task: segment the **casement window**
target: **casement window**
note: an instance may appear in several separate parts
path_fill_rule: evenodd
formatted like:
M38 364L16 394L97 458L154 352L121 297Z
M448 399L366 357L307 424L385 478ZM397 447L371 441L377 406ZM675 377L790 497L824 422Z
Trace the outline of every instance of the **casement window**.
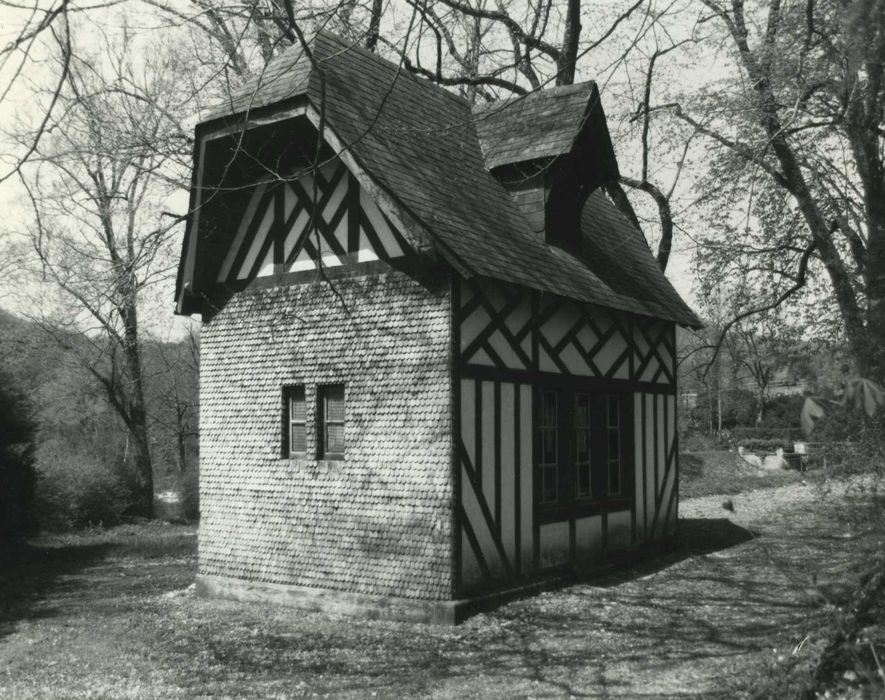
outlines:
M345 388L343 384L320 386L318 392L318 438L317 442L319 449L318 458L327 460L344 459L345 451L346 428L345 423Z
M539 448L540 458L539 462L540 480L540 503L556 503L558 499L559 444L559 395L557 391L545 390L540 393L540 416L538 428Z
M622 502L630 493L626 467L629 457L626 452L631 439L627 429L632 423L626 416L630 406L628 394L576 390L569 387L539 388L536 397L536 437L537 441L536 456L537 473L536 490L538 505L551 517L572 506L591 510L608 504L624 507Z
M284 386L283 391L282 458L303 457L306 453L306 407L305 386Z
M591 486L591 399L590 395L582 393L574 393L574 427L575 449L576 493L576 497L581 498L590 497L592 493Z
M609 496L618 496L622 494L622 457L623 448L622 441L621 418L622 410L620 397L616 395L608 395L605 400L606 404L606 460L608 476L607 483Z

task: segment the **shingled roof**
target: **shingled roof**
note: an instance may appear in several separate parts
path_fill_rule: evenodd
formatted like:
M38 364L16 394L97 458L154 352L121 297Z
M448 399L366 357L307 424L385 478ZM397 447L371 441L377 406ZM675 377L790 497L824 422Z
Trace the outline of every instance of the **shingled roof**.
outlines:
M476 118L475 127L486 165L490 170L500 166L531 160L556 157L570 152L581 129L586 115L586 110L595 86L594 82L585 82L576 85L553 87L508 100L488 103L477 103L472 110Z
M592 85L585 84L550 90L473 113L467 102L433 83L414 76L386 60L327 33L318 33L310 45L322 78L299 47L293 47L274 59L259 78L230 95L197 129L241 121L247 113L268 112L296 98L305 98L318 109L323 89L326 122L360 166L397 205L430 234L437 251L459 269L475 275L508 282L582 301L694 327L701 324L658 268L642 236L599 191L590 196L583 212L582 228L590 253L580 257L545 243L530 228L527 221L490 169L518 156L518 149L529 149L536 157L552 157L567 151L576 136ZM549 137L532 144L532 122L541 126ZM506 127L511 132L505 138L495 139L492 133Z

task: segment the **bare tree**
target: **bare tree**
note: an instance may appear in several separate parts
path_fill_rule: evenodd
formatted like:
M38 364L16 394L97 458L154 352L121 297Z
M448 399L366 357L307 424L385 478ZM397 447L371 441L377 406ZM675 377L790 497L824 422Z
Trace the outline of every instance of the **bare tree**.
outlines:
M55 318L61 323L92 328L93 345L98 353L87 365L125 425L131 442L137 483L135 512L149 517L152 511L153 473L146 411L139 300L144 289L168 277L172 264L170 232L175 220L163 219L159 206L182 181L189 136L178 121L180 93L176 85L181 73L173 52L156 52L139 65L131 59L132 39L125 32L119 43L105 37L104 51L71 55L62 43L60 61L66 66L64 86L50 98L61 107L59 111L48 110L47 135L35 142L33 133L20 134L21 142L38 144L19 177L32 207L33 222L28 231L36 262L34 271L60 291L63 302Z

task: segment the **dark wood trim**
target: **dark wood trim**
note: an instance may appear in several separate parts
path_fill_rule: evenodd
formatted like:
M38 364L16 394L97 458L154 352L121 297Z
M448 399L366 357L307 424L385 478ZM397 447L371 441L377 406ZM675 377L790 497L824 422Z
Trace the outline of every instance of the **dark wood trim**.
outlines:
M500 368L501 369L506 368L506 364L503 360L493 348L490 343L486 342L482 348L493 362L496 368Z
M627 496L614 498L576 501L572 504L565 504L538 508L538 516L541 524L548 524L567 521L572 518L577 519L613 512L629 510L632 498Z
M531 296L531 316L530 320L531 328L531 337L532 363L531 368L533 372L538 372L539 368L539 354L538 337L540 333L540 324L539 320L540 304L540 293L534 291ZM528 381L533 381L529 378Z
M501 497L502 483L502 478L501 449L502 445L501 414L501 382L495 381L493 385L494 419L494 478L495 486L494 509L495 520L500 533L501 527L501 515L502 501Z
M393 236L404 255L412 251L412 247L385 213L378 207L379 212L387 224Z
M460 446L461 454L461 466L466 472L471 485L493 542L507 574L512 575L512 569L501 539L500 527L494 521L480 484L477 479L477 474L479 470L475 468L466 452L463 442Z
M614 378L614 376L624 363L627 362L632 353L631 349L628 346L616 359L605 374L605 378ZM629 375L629 369L628 371L628 377Z
M451 576L450 587L452 598L457 598L462 585L462 567L461 500L462 496L461 485L461 473L458 446L463 438L463 431L461 411L461 380L458 370L458 354L460 346L460 328L456 319L460 298L459 278L451 274L450 279L450 308L449 312L450 334L449 357L449 376L451 384L451 426L449 439L450 447L450 470L452 481L451 514L451 530L453 537L451 555ZM357 219L357 230L359 226L359 219ZM357 248L359 236L357 231Z
M358 182L353 174L348 171L347 176L347 193L345 197L348 219L347 230L348 246L348 253L355 254L359 250L360 228L360 219L362 214L359 195L360 187Z
M477 472L476 476L478 489L481 496L483 492L482 487L483 476L481 467L483 456L483 432L482 409L483 400L482 397L482 381L475 381L474 404L475 411L474 422L475 429L474 442L475 453L474 453L476 464L480 465L480 469Z
M657 507L658 501L658 491L660 487L659 475L658 424L657 415L658 417L658 403L657 396L653 396L652 399L653 412L652 410L653 432L653 453L654 475L654 495L653 502L654 508L651 526L652 538L654 537L654 532L658 516L658 511Z
M344 204L346 200L344 200L341 207L333 216L332 220L328 223L324 221L321 214L316 223L316 229L322 239L326 243L329 252L340 258L345 258L348 253L338 240L335 234L335 230L346 212L346 208Z
M462 525L463 531L466 535L482 572L483 577L487 580L492 580L491 572L488 566L469 519L464 511L463 504L458 503L459 518Z
M518 574L522 571L521 552L521 535L522 485L521 481L522 463L521 426L521 384L512 384L514 392L514 489L515 496L514 511L514 540L515 544L514 559L514 568Z
M603 376L603 372L601 372L596 364L592 355L590 349L584 348L576 339L575 344L585 362L593 373L594 376ZM583 324L587 326L597 339L602 335L592 316L586 308L579 307L580 317Z
M538 345L544 350L546 354L559 371L560 374L570 376L570 372L557 353L553 352L553 350L547 339L540 333L538 333Z
M536 292L535 297L537 301L537 307L532 314L535 319L535 331L537 335L541 335L543 325L547 323L558 312L561 307L562 298L556 297L540 292ZM546 305L542 307L542 302L546 300Z
M637 542L636 483L636 437L635 433L636 417L635 393L631 392L625 396L626 407L625 412L629 419L628 438L625 442L625 452L629 466L628 485L629 491L632 495L630 513L631 511L631 546Z
M458 310L457 321L460 325L473 313L481 306L481 302L473 290L473 287L469 284L463 278L459 278L459 284L465 286L472 296L465 302L462 295Z
M274 233L274 246L273 261L274 265L282 265L284 256L285 228L285 186L277 186L274 200L275 206L273 229Z
M650 380L653 382L658 383L660 378L664 373L664 368L660 364L660 359L659 361L659 365L657 370Z
M664 469L663 478L660 485L660 491L657 496L655 502L655 516L654 527L659 521L659 517L664 504L664 498L666 490L666 486L670 475L673 459L672 445L667 445L668 426L669 428L668 415L668 402L665 397L663 404L663 434L662 439L664 442ZM662 534L666 523L665 518L662 522ZM655 464L657 468L658 461L656 458Z
M589 349L587 351L588 356L592 357L596 357L599 352L614 335L617 330L616 324L613 321L606 330L600 334L597 332L597 339L593 346ZM594 328L598 330L598 325Z
M347 193L345 192L337 210L332 215L326 225L329 239L334 240L340 251L339 255L347 255L349 251L349 231L345 231L345 238L343 246L336 236L336 230L346 215L348 218L347 226L349 226L349 210Z
M647 458L648 452L647 409L647 401L645 393L641 393L640 398L642 406L642 418L641 422L642 438L642 469L643 491L643 535L646 540L650 538L648 530L648 496L647 492L648 462Z
M627 316L627 322L628 342L631 352L629 359L628 371L628 375L631 380L638 379L635 372L635 364L638 351L635 341L635 329L636 321L633 316Z
M584 317L579 314L578 318L557 343L553 347L553 351L558 355L570 344L576 341L578 332L586 325L587 325Z
M676 506L674 534L678 534L679 524L679 508L680 464L679 437L679 423L678 419L679 407L679 395L678 392L674 395L674 430L675 456L674 489L676 496ZM674 328L674 337L675 335L675 326Z
M648 349L639 366L636 372L636 377L641 377L649 365L653 357L657 358L659 365L661 365L661 359L656 350L657 345L661 340L662 334L666 329L666 323L663 328L653 340L647 331L651 329L640 327L640 332L648 345Z
M515 311L524 301L526 295L520 294L508 300L506 293L501 293L505 298L505 304L501 309L497 310L478 284L470 284L474 297L478 301L477 308L481 306L489 317L489 321L464 350L461 354L462 360L467 360L475 354L480 348L484 349L498 366L503 367L507 365L497 355L491 347L490 340L496 331L500 333L505 342L509 345L511 350L526 368L531 367L531 360L525 353L520 343L512 333L506 323L507 317Z
M291 390L289 385L285 384L281 386L281 411L280 454L280 459L288 459L290 455L290 429L289 425L290 409L290 403L289 399Z
M249 223L240 246L236 253L231 266L228 272L228 281L233 281L238 279L238 274L257 234L260 225L274 196L274 188L268 187L256 206L254 218ZM268 234L272 234L272 229Z
M380 236L377 232L369 219L368 215L361 211L361 217L360 221L369 243L373 248L377 256L383 260L387 260L391 257L381 241Z
M247 278L251 279L256 277L269 250L273 247L274 251L273 255L275 256L277 247L278 229L276 203L280 197L274 197L274 216L266 236L259 249L250 271L247 274Z
M599 391L622 392L633 391L660 394L674 394L675 388L671 385L657 384L649 382L640 382L633 380L575 375L565 375L554 372L511 369L461 363L459 370L461 376L486 381L501 381L517 383L544 384L554 388L560 387L581 389L591 392Z
M666 348L666 339L671 328L675 328L675 325L671 323L663 323L663 327L659 333L652 351L659 363L659 371L655 376L655 381L660 373L664 374L668 383L675 382L673 373L669 370L669 363L665 362L659 351L662 345Z
M536 570L540 569L540 510L539 506L540 478L537 466L540 460L540 446L538 438L539 423L540 389L539 384L531 384L532 415L531 428L532 457L531 470L532 486L532 505L533 568ZM535 338L538 333L534 333Z

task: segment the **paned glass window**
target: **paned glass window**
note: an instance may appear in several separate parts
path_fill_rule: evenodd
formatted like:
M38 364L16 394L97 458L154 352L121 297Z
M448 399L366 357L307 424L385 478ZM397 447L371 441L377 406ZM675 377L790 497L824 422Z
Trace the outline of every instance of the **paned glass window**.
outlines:
M558 437L558 417L559 411L557 391L545 390L540 392L539 446L540 454L539 462L541 503L556 503L558 494L558 466L559 462Z
M591 493L591 403L589 394L575 393L574 422L576 485L576 496L581 497L589 497Z
M608 482L608 495L620 495L622 490L622 446L620 416L621 399L617 396L606 396L606 426L607 448Z

